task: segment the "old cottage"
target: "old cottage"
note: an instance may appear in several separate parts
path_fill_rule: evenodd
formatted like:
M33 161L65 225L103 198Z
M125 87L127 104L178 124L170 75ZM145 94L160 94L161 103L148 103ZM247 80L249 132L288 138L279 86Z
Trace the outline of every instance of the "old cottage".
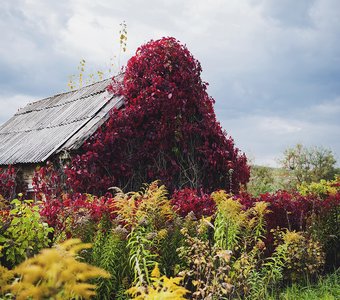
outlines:
M57 159L62 160L68 157L70 153L76 151L105 121L109 116L109 112L113 107L120 108L123 104L123 99L107 92L106 88L111 81L108 79L84 87L77 90L55 95L29 104L22 108L11 118L0 127L0 167L4 167L8 165L20 166L23 172L24 179L27 183L29 188L32 188L32 177L36 166L49 160L53 160Z

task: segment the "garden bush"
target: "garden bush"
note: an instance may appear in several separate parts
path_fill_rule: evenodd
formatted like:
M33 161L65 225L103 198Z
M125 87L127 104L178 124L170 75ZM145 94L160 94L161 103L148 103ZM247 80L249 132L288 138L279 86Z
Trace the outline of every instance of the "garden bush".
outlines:
M45 165L39 166L35 169L32 181L33 189L34 189L35 197L40 200L52 200L60 197L64 194L70 192L70 188L67 184L66 175L64 174L64 170L60 168L60 164L51 162L52 161L47 161Z
M51 199L47 198L40 202L40 213L43 218L54 230L53 237L57 240L74 237L78 237L85 241L90 240L97 225L104 217L112 218L114 217L112 203L112 198L109 194L105 196L98 197L87 194L74 193L72 194L63 194L58 198Z
M237 199L246 207L252 206L254 202L262 201L268 203L271 211L266 217L267 227L267 235L266 244L270 250L273 250L273 236L269 231L278 227L282 228L286 228L292 231L303 231L308 233L312 237L320 242L326 254L326 269L337 269L340 265L340 220L339 216L340 212L340 200L339 177L332 181L326 181L322 180L318 183L302 184L299 188L300 192L296 191L291 192L285 191L278 191L274 193L265 193L256 198L246 193L241 193L233 197Z
M186 188L179 190L175 191L172 196L171 202L175 209L177 213L183 217L187 215L192 211L198 219L204 216L209 216L213 214L215 210L215 203L212 199L209 194L204 193L202 190L198 191L194 189Z
M2 210L0 217L0 262L8 267L12 267L20 263L26 258L30 257L39 252L39 250L49 245L50 241L49 236L53 229L48 226L48 224L43 221L39 213L39 206L35 204L34 205L32 200L25 200L15 199L10 202L9 206Z
M22 175L20 168L17 168L13 166L9 165L8 167L4 169L0 168L0 197L5 199L8 200L14 199L20 193L24 194L26 191L26 185L23 180Z
M330 234L335 234L335 223L330 228L328 222L340 220L329 216L338 210L339 202L338 193L305 194L281 192L262 195L256 198L244 193L233 195L226 191L220 190L209 195L201 191L189 189L178 190L171 198L163 184L156 180L137 192L125 192L118 188L112 188L109 195L101 197L81 193L64 194L59 198L41 197L46 200L34 204L20 200L3 204L1 210L2 221L1 234L6 237L12 232L6 228L17 215L17 207L23 207L21 215L25 215L25 209L34 207L30 215L35 221L30 225L32 236L26 236L28 247L24 252L24 256L16 256L15 262L11 260L12 255L6 246L2 248L2 262L15 269L21 261L49 245L64 241L69 237L80 238L93 244L93 248L81 250L78 255L83 261L106 271L111 276L94 277L90 283L96 285L96 299L129 299L129 295L138 299L148 299L149 295L197 299L264 299L274 294L279 294L283 285L300 284L308 280L314 280L325 271L325 263L335 265L337 257L330 255L332 247ZM2 267L3 273L0 279L6 286L13 285L14 274ZM23 245L21 235L13 235L12 242L18 250ZM50 231L43 221L47 221L55 232L53 240L49 241ZM87 295L93 294L95 286L91 285L89 290ZM26 224L24 216L17 224Z
M27 259L11 271L5 269L1 270L5 273L5 278L0 278L2 292L10 292L6 299L61 299L89 299L96 294L95 291L96 286L87 282L91 279L97 277L108 278L110 275L103 270L79 261L75 258L80 250L87 249L92 245L80 243L80 240L74 239L60 244L53 248L47 249L43 249L39 254L32 258Z
M149 42L137 49L136 54L128 61L122 81L115 81L109 88L110 92L124 96L125 106L118 110L113 110L109 119L84 145L81 152L72 159L72 163L66 170L68 182L75 191L104 194L110 186L119 186L129 190L138 189L143 183L158 179L167 186L170 192L186 187L210 192L220 188L237 193L241 184L245 184L249 179L249 170L246 157L234 145L233 139L225 134L216 119L213 107L214 100L207 94L207 84L201 80L201 65L191 54L186 47L173 38L163 38L159 40Z

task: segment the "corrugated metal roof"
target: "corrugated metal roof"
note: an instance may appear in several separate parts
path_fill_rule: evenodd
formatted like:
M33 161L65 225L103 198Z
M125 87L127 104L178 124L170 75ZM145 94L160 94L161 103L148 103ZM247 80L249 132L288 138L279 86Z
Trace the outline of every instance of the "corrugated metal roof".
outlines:
M123 103L123 99L108 93L106 89L111 80L107 79L82 88L78 90L56 95L48 98L27 104L24 108L20 109L15 115L0 127L0 165L4 165L20 163L35 163L44 161L54 154L64 150L73 150L78 149L89 136L93 134L98 127L108 118L109 112L113 107L121 107Z

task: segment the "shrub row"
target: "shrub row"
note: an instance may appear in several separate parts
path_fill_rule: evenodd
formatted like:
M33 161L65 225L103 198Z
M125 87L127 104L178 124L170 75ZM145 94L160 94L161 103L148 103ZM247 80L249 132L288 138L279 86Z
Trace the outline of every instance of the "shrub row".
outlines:
M65 194L58 198L46 197L36 203L19 199L9 202L1 199L0 245L2 265L14 270L23 270L18 264L37 253L44 247L51 246L70 238L77 238L93 244L92 249L85 249L79 252L79 256L88 263L105 270L110 274L110 279L106 276L94 279L98 299L127 299L128 293L137 299L146 299L149 294L169 293L173 297L177 294L180 300L189 296L194 299L207 299L217 297L261 299L278 288L282 283L299 282L307 277L312 280L325 271L325 267L338 267L339 240L339 184L330 182L335 188L318 194L313 191L289 194L283 191L254 198L247 194L231 195L221 190L208 195L201 191L187 189L176 191L169 200L166 188L154 182L138 192L125 193L118 189L112 189L111 194L101 197L84 194ZM15 280L7 279L6 285L12 294L19 296L22 291L13 287L21 276L13 274ZM46 282L45 274L33 284L34 290L42 288L38 282ZM24 232L29 229L30 235Z

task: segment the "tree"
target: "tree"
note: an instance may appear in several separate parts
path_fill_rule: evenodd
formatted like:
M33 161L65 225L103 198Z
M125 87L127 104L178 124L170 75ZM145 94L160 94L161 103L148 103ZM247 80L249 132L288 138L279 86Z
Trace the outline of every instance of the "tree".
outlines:
M248 182L247 187L247 191L252 195L256 197L260 195L261 194L269 192L273 192L279 189L276 184L274 171L273 168L262 166L252 165L251 167L249 184Z
M284 152L284 156L281 161L282 167L288 171L293 176L293 181L299 184L305 182L309 183L313 182L317 182L323 179L329 180L333 178L335 174L336 170L335 168L336 160L331 150L327 149L323 147L306 147L298 143L295 147L286 149Z
M108 122L97 131L93 137L84 144L82 151L73 160L67 172L73 190L100 193L104 193L110 186L118 186L131 190L137 189L144 183L159 179L172 191L184 187L201 188L207 192L220 188L235 192L239 190L240 185L249 181L249 170L246 157L235 146L232 138L226 136L216 118L213 107L214 100L206 93L207 84L201 80L201 65L182 44L173 38L163 38L156 41L151 41L137 49L136 54L128 62L122 82L114 80L109 89L113 93L122 95L125 100L125 108L113 111Z

